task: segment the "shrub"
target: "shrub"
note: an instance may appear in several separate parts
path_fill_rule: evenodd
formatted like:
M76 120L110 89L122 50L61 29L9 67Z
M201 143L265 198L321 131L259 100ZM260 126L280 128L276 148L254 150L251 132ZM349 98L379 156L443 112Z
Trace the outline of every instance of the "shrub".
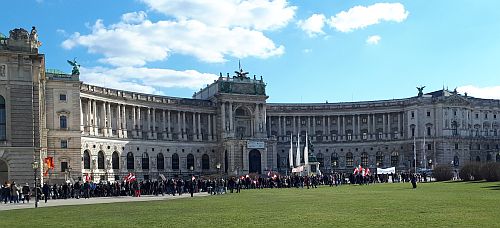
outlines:
M476 162L471 162L466 164L460 169L459 174L460 178L465 181L477 180L481 179L481 175L479 175L480 165L480 163Z
M447 181L452 179L453 177L453 173L452 168L448 165L438 165L434 168L433 173L433 175L437 182L438 181Z
M481 167L480 171L481 175L482 178L488 181L499 181L500 179L500 163L492 162L488 162L490 163L484 163Z

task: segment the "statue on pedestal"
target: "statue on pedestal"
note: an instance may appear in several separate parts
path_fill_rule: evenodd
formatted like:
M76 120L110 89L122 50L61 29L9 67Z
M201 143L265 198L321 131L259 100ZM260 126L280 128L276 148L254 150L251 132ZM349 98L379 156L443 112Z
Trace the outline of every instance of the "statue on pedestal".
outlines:
M73 66L72 71L72 75L78 75L80 74L79 70L80 66L81 65L77 64L76 59L75 57L73 61L67 60L68 63L72 66Z

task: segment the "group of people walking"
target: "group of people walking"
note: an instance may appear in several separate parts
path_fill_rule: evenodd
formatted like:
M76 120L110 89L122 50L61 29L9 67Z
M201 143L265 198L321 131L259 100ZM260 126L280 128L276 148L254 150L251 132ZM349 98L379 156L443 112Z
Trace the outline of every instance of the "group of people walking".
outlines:
M302 176L296 175L286 176L276 175L270 176L260 175L252 177L248 175L239 177L221 178L195 178L193 177L188 179L174 178L162 180L128 181L124 181L93 183L94 182L56 184L50 185L46 183L36 188L31 188L27 183L21 186L13 182L2 185L0 196L1 202L8 203L12 203L29 202L31 198L37 194L37 198L46 202L50 200L76 198L111 197L126 196L141 197L141 195L172 195L193 194L199 192L206 192L213 195L227 193L227 189L231 193L238 193L243 189L284 188L317 188L318 185L337 186L347 184L365 184L395 182L411 182L415 189L417 181L427 181L427 175L416 175L408 173L375 175L364 176L357 174L334 173L332 174L313 176Z

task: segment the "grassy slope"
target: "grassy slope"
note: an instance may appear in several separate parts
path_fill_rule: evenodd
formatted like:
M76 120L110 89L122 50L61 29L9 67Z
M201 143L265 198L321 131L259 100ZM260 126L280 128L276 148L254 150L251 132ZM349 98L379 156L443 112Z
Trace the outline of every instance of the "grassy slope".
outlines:
M433 227L437 226L500 227L500 182L494 183L430 183L420 184L416 190L411 189L411 184L383 184L364 186L323 187L316 189L281 189L247 190L237 194L168 201L162 201L71 206L16 210L0 212L0 227L11 227L36 225L59 227L63 225L125 227L149 227L153 226L170 227L180 227L265 226L293 226L299 224L314 226L410 226Z

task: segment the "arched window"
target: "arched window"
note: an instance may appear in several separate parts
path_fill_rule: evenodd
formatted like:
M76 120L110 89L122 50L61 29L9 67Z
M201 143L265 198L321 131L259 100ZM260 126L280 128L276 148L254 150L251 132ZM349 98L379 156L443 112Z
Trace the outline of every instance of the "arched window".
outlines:
M377 167L383 167L384 165L383 163L384 157L381 151L378 151L376 154L376 163Z
M172 155L172 159L171 163L173 171L174 170L178 170L179 168L179 158L178 153L177 155L176 153Z
M392 153L391 156L391 166L395 167L399 165L399 156L398 151L397 153L396 151Z
M353 167L353 154L350 152L349 151L346 155L346 167Z
M98 162L98 167L96 168L101 169L105 169L104 165L105 163L104 161L105 157L104 159L104 155L103 151L99 151L98 153L98 157L97 160L98 158L97 164Z
M129 152L127 155L127 169L129 170L133 170L134 168L134 157L132 152Z
M144 152L142 155L142 169L145 170L149 170L149 157L148 153Z
M210 168L209 156L206 154L205 153L202 157L202 169L205 170L209 170Z
M164 170L164 157L162 153L158 153L160 154L157 154L157 169L160 170Z
M459 157L458 156L454 156L453 163L454 166L457 167L459 166Z
M5 141L6 139L6 109L5 100L3 96L0 96L0 141Z
M324 158L322 153L318 153L316 157L317 157L317 161L320 163L319 167L324 169Z
M186 169L191 170L191 166L193 170L195 168L194 165L194 155L190 154L187 155Z
M62 129L66 129L67 127L67 117L65 116L60 116L60 128Z
M333 153L331 156L331 165L334 169L335 168L339 167L339 163L338 159L339 161L338 155L337 153Z
M112 169L116 169L115 170L119 169L119 157L118 152L114 151L116 152L113 152L112 157Z
M84 169L90 169L90 155L88 150L85 150L83 156Z
M368 165L368 154L365 152L364 151L361 155L361 164L363 167L367 167Z

